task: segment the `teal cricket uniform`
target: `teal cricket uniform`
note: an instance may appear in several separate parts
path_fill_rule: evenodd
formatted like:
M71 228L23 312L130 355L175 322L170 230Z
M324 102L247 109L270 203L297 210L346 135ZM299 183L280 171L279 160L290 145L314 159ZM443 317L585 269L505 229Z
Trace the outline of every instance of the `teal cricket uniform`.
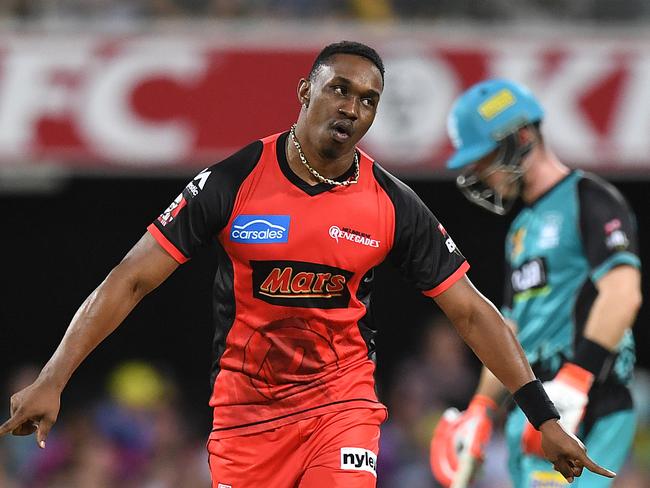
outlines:
M518 325L518 338L537 376L543 381L552 379L564 361L573 358L575 340L580 337L597 292L594 284L611 269L620 265L640 267L635 219L626 202L616 189L604 181L588 173L573 171L533 203L523 208L511 225L506 242L506 286L503 314ZM617 354L603 369L591 390L587 409L578 434L594 460L615 471L623 465L633 438L636 419L628 386L631 378L635 361L633 334L629 330L619 345ZM521 454L521 435L525 421L523 413L516 407L507 419L506 432L510 454L510 469L515 488L551 488L563 485L562 478L545 459ZM611 486L611 480L586 472L571 486L579 488L604 488Z

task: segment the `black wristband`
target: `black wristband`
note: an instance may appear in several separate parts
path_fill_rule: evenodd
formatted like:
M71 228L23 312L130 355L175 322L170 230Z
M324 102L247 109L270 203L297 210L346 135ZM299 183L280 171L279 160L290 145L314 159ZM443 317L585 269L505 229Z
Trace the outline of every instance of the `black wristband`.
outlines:
M554 405L549 398L540 381L537 379L523 386L512 395L514 399L535 429L539 430L539 427L546 421L554 418L559 420L560 416Z
M574 358L572 362L577 365L590 372L598 379L602 380L608 376L615 359L616 355L604 347L589 339L582 337L577 344Z

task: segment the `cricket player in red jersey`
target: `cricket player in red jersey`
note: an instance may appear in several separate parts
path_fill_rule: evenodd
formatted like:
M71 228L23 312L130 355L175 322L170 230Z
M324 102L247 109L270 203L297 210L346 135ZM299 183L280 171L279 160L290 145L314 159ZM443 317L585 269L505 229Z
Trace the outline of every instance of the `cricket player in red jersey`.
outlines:
M559 426L557 412L534 376L517 341L495 308L472 285L465 274L469 266L442 225L411 190L355 147L374 120L383 87L385 71L380 56L366 45L347 41L327 46L317 57L308 77L299 81L298 96L301 107L297 122L289 131L261 139L198 174L78 310L58 348L35 382L11 398L11 418L0 427L0 434L35 435L41 448L58 414L62 389L84 358L115 329L142 298L203 247L217 253L219 263L214 288L216 330L212 397L214 420L207 447L214 488L368 488L375 486L379 431L387 411L375 395L374 330L369 309L374 267L389 258L413 285L438 303L467 343L512 393L535 427L541 431L546 455L566 478L573 479L584 467L609 477L614 475L589 460L582 445Z

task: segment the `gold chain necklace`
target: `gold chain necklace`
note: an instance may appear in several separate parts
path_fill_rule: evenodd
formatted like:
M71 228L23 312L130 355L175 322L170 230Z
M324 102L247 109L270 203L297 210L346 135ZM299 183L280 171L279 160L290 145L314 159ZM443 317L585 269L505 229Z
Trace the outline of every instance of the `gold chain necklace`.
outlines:
M298 152L299 157L302 163L313 176L320 182L336 186L347 186L358 183L359 175L360 171L359 158L357 151L354 151L354 161L353 163L355 167L354 174L351 178L344 181L336 181L332 179L324 177L313 168L308 162L296 137L295 132L296 124L293 124L290 130L290 134L292 141Z

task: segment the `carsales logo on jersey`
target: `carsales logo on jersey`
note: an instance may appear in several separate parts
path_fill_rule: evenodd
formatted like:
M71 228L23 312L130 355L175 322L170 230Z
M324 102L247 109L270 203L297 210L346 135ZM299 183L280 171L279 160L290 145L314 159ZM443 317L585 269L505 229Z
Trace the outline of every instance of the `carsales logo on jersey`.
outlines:
M253 244L286 243L288 240L288 235L290 220L290 216L286 215L238 215L233 222L230 233L230 237L231 241L240 243Z

